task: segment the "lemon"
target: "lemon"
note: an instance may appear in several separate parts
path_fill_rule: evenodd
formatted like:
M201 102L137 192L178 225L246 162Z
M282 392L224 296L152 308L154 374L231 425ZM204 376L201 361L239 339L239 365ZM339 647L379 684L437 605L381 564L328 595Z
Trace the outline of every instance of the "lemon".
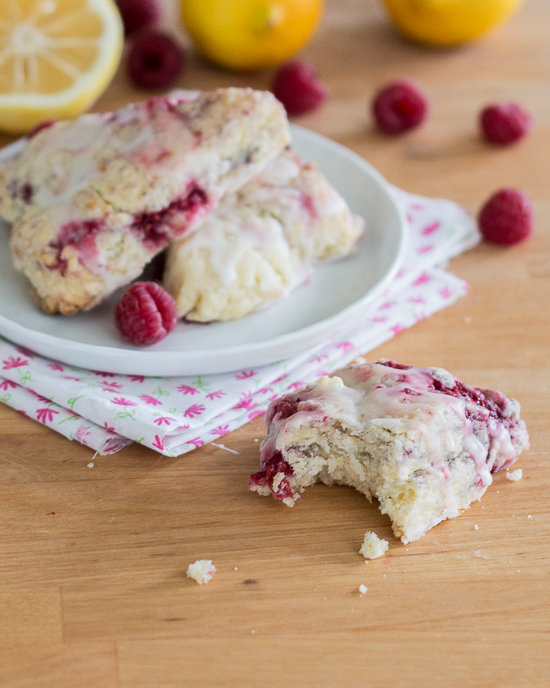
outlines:
M0 0L0 129L16 134L27 132L46 119L71 118L83 112L104 90L112 78L119 63L123 44L123 30L120 16L112 0Z
M202 54L221 66L237 70L257 70L280 64L300 49L312 35L322 15L323 0L181 0L182 19L186 28Z
M523 0L384 0L392 19L403 34L409 38L422 43L437 46L452 46L475 38L503 22L522 4Z

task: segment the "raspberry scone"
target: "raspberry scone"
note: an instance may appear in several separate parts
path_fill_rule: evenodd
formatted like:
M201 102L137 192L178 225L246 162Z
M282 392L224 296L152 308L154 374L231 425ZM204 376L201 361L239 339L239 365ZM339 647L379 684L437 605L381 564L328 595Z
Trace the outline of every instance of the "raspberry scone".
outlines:
M271 494L291 506L305 487L319 481L329 485L336 483L355 487L369 499L378 498L381 512L390 517L395 535L405 543L416 540L441 521L455 517L475 500L479 500L492 481L492 473L511 465L529 444L525 423L520 419L518 402L499 392L469 387L442 368L418 368L382 361L350 366L298 392L286 395L272 402L266 414L267 435L261 447L261 471L253 476L249 487L263 495Z
M227 192L233 192L259 173L272 158L278 155L289 141L288 123L283 108L270 93L235 88L206 92L184 92L131 105L114 113L85 115L75 120L52 123L31 136L21 153L0 167L0 215L13 224L11 244L14 266L31 280L38 304L47 312L69 314L92 307L141 273L144 266L171 241L194 229Z
M294 288L302 284L310 277L313 264L344 256L350 253L362 232L362 220L352 215L344 199L312 165L304 163L294 151L287 149L271 162L264 171L233 194L226 195L217 210L206 218L199 232L176 241L169 246L163 284L177 303L179 315L194 321L228 320L241 317L287 295Z

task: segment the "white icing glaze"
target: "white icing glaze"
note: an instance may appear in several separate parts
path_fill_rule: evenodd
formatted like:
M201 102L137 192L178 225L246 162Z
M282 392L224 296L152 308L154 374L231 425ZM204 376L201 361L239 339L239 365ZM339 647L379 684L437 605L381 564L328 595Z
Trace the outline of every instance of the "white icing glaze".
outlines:
M306 280L310 274L310 267L306 263L301 264L295 257L291 256L291 250L281 224L275 217L258 215L248 208L230 207L225 206L213 214L202 224L200 232L196 232L180 243L177 249L179 258L196 249L205 248L209 253L209 262L220 278L223 284L227 286L237 279L237 266L240 258L247 249L255 249L262 252L280 254L285 261L294 264L293 278L287 286L288 291ZM269 291L270 284L264 282L263 287L265 291ZM269 280L268 275L262 275L262 279Z
M320 388L326 390L339 390L343 388L344 384L341 378L337 376L330 377L325 375L320 378L317 383Z
M517 452L512 443L510 432L502 422L491 416L489 410L469 399L435 390L433 386L434 380L438 380L450 391L460 382L448 372L438 368L418 368L398 369L379 364L367 364L348 367L338 373L343 385L328 385L325 380L299 394L303 404L295 414L281 421L274 419L268 438L276 439L282 426L296 427L322 421L329 415L338 416L352 428L374 425L402 434L412 431L421 435L427 448L428 472L439 479L447 496L446 514L455 514L456 508L452 500L451 479L446 461L448 457L455 456L463 449L473 459L480 484L485 487L492 483L491 471L511 464L517 457ZM485 426L490 440L491 454L474 432L474 423L468 415L468 411ZM503 395L488 392L488 398L498 399L507 410L519 406L511 402L506 407Z

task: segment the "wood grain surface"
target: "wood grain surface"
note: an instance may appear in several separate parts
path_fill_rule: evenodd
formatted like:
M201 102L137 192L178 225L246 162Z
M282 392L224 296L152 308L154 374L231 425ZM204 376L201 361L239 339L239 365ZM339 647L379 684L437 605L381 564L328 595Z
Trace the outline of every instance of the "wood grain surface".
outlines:
M474 213L492 191L506 184L526 190L536 203L537 232L526 244L507 249L483 245L451 262L451 270L471 283L470 295L369 354L369 358L388 357L410 364L444 366L470 384L500 389L520 400L533 445L519 461L524 479L514 484L499 474L485 496L459 518L443 523L407 547L392 538L388 519L351 488L311 487L293 509L246 491L248 475L258 469L258 447L264 431L261 417L223 440L237 455L211 445L172 460L135 444L110 457L97 457L90 470L91 450L67 440L5 406L0 406L0 686L14 688L170 688L199 685L226 688L270 687L529 687L550 685L550 419L550 2L529 0L512 21L482 41L458 49L436 52L405 41L392 29L376 0L329 0L321 28L304 53L331 89L331 99L320 112L295 121L333 138L361 154L395 184L421 194L452 198ZM417 133L398 138L381 137L372 128L367 104L378 85L404 74L420 81L432 103L431 121ZM523 102L537 117L536 131L518 146L497 149L480 142L476 116L483 105L497 98ZM200 88L234 85L269 86L271 73L235 75L209 65L190 51L181 87ZM112 109L144 95L130 88L123 67L95 109ZM388 556L366 564L357 553L367 528L390 540ZM184 576L189 563L200 558L213 559L219 570L211 584L199 586ZM361 582L369 591L359 597Z

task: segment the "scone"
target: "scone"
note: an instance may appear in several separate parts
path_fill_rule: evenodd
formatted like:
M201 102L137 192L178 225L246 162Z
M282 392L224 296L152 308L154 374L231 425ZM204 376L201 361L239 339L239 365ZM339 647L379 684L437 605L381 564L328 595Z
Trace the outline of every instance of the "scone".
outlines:
M194 321L230 320L241 317L283 297L310 277L313 265L349 254L362 232L362 220L352 215L343 198L312 165L304 163L294 151L287 149L268 164L264 171L233 194L226 195L218 208L204 220L200 232L182 238L169 246L163 284L176 301L179 315Z
M270 93L243 89L221 89L211 92L187 92L131 105L115 113L85 115L75 120L52 123L31 136L21 154L0 166L0 215L13 224L11 244L14 266L31 280L38 304L48 313L71 314L98 304L117 288L139 275L146 263L174 239L194 229L227 192L234 192L255 175L289 143L288 123L283 108Z
M272 402L266 414L267 435L261 447L261 471L253 476L249 487L263 495L271 494L291 506L305 487L319 481L329 485L336 483L353 486L369 499L377 497L381 512L390 517L395 535L405 543L416 540L441 521L455 517L475 500L479 500L492 481L492 473L512 465L522 451L528 447L528 434L519 414L519 403L499 392L469 387L445 370L438 368L416 368L381 359L377 362L350 366L298 392L286 395Z

